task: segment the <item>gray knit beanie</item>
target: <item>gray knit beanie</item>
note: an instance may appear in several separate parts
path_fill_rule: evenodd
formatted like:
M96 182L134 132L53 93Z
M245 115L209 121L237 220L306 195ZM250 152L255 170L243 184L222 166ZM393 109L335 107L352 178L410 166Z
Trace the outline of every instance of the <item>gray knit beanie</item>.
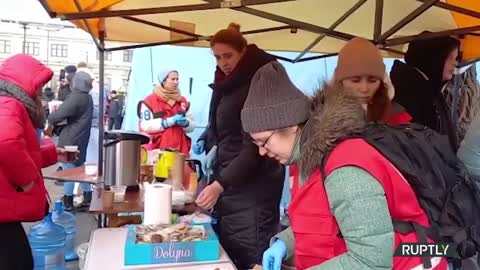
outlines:
M257 71L252 79L248 96L245 102L241 113L241 117L243 128L246 132L252 133L280 129L304 123L308 120L310 113L310 102L306 95L296 87L290 79L283 65L277 62L270 62L262 67Z

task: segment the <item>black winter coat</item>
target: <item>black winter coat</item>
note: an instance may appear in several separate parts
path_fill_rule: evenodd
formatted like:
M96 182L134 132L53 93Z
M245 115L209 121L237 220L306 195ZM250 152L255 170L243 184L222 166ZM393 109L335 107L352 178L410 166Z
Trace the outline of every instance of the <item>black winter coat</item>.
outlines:
M89 75L83 72L80 72L74 77L72 86L73 90L67 97L65 101L61 104L57 110L50 114L48 119L49 125L55 126L65 120L67 120L67 124L61 129L58 141L58 146L63 147L67 145L76 145L79 149L79 159L74 162L78 167L86 161L86 151L90 135L90 130L92 125L93 109L93 101L91 95L88 94L92 88L92 81Z
M258 152L258 148L242 127L240 114L248 94L251 80L256 71L265 64L276 60L273 56L268 54L254 45L249 45L246 52L232 73L226 76L217 68L210 107L210 121L209 126L200 139L206 140L207 150L217 144L217 158L213 179L219 182L225 189L215 206L215 211L220 220L217 232L223 245L239 268L248 267L256 263L261 264L262 253L269 245L270 238L277 232L279 220L279 207L285 174L285 168L274 160L267 157L261 157Z
M414 122L422 124L444 135L448 135L451 145L455 152L458 148L458 138L456 132L455 126L452 120L451 112L447 107L446 102L441 92L443 87L447 82L442 81L443 71L444 65L451 51L459 46L458 41L452 38L438 38L430 40L422 40L411 43L405 57L405 63L399 61L395 61L390 74L392 83L395 88L395 94L394 101L403 106L412 117Z

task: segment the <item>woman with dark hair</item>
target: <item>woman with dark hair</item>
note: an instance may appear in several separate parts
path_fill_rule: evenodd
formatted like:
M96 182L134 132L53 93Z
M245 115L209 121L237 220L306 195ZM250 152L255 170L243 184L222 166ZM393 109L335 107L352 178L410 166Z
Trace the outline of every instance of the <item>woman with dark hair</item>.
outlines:
M241 35L238 24L231 24L228 28L217 32L210 41L211 47L217 63L210 107L209 124L207 129L194 147L194 153L199 154L205 150L208 152L216 145L216 161L212 169L214 181L201 192L196 203L205 210L214 207L214 212L218 220L215 230L219 236L222 245L239 269L251 269L256 264L260 264L262 260L262 253L268 248L270 239L279 229L279 207L285 174L284 167L275 161L259 155L257 147L242 127L240 114L249 91L250 84L253 76L258 69L268 63L277 60L273 56L260 49L255 44L247 44L247 40Z
M452 120L444 98L442 92L447 82L452 79L458 60L460 41L451 37L442 37L432 39L415 41L410 44L405 56L405 63L399 61L395 61L390 74L393 84L396 90L394 101L402 106L413 117L412 121L418 123L425 125L441 134L448 135L452 148L456 151L458 148L458 140Z

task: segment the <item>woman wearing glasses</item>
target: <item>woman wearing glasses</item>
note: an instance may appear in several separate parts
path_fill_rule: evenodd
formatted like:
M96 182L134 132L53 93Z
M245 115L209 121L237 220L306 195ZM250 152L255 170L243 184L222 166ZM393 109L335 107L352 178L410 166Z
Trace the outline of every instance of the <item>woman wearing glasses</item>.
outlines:
M361 139L346 139L351 135L361 133L368 121L366 113L354 91L338 84L318 92L311 102L289 79L285 70L280 64L273 62L259 69L252 80L252 84L241 114L243 127L250 135L259 149L260 155L267 156L293 168L292 198L289 208L290 227L273 238L271 247L263 254L263 266L265 270L280 270L282 261L294 256L296 269L323 270L380 269L424 269L421 257L392 257L399 242L414 243L419 242L415 232L403 234L394 231L392 220L409 221L429 226L427 216L420 206L413 190L396 168L371 146ZM431 257L432 270L445 270L447 266L445 258Z

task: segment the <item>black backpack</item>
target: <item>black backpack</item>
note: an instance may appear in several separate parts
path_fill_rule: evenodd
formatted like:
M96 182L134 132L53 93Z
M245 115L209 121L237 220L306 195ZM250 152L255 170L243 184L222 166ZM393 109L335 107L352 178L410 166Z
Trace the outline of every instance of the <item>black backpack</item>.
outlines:
M376 149L396 167L406 179L414 190L421 206L428 216L431 225L429 229L416 224L393 220L394 230L404 234L415 230L420 241L425 243L427 236L436 242L454 244L459 257L452 259L457 261L474 256L480 249L480 191L476 183L472 181L464 165L452 150L447 136L441 135L426 127L416 124L408 124L397 126L389 126L378 123L371 123L362 134L354 136L363 139ZM426 258L423 263L426 268L430 268L430 261Z

